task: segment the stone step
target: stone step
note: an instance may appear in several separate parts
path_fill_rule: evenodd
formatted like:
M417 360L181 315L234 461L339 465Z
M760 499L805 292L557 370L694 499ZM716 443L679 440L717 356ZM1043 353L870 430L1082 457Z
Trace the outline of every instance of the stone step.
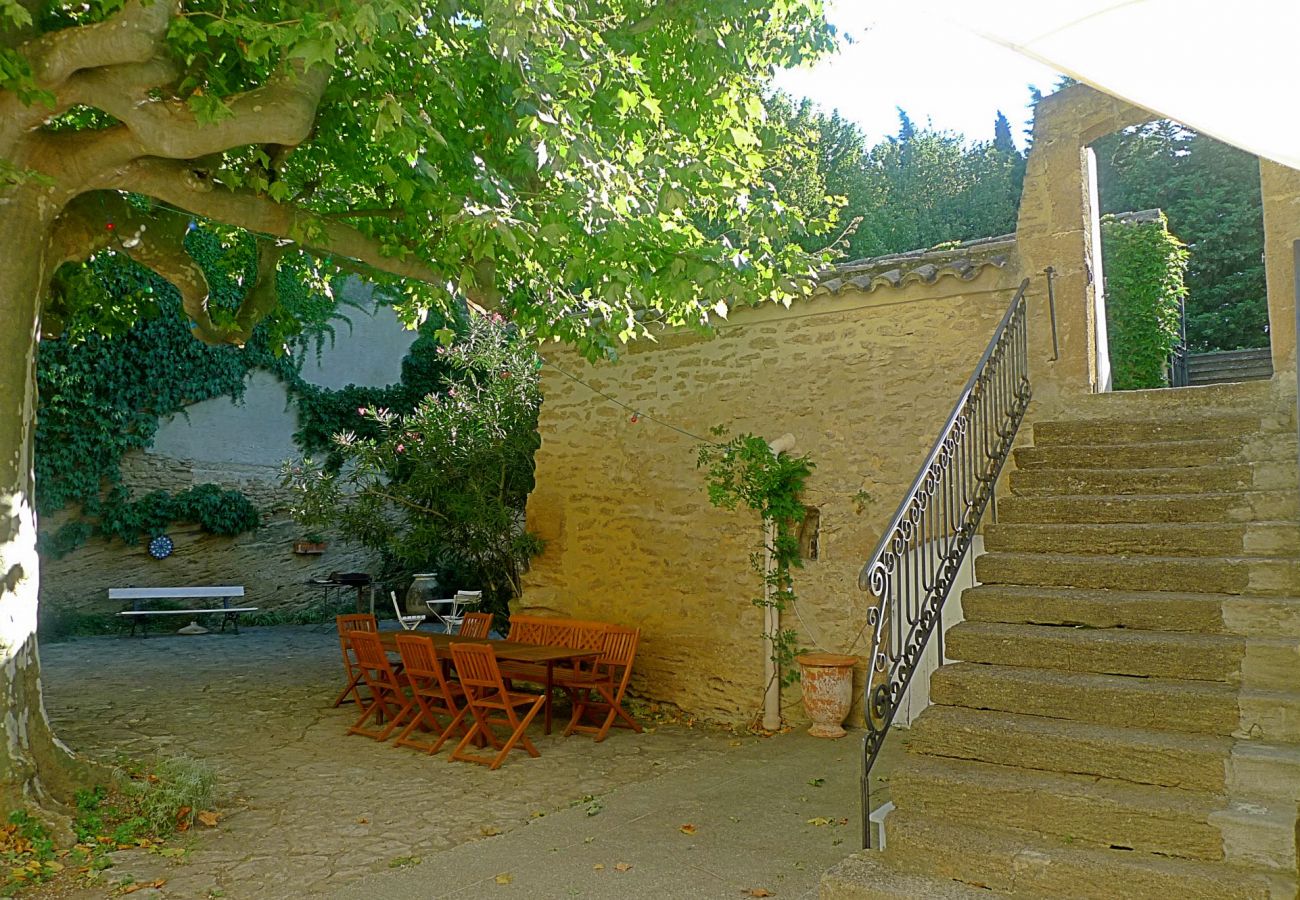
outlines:
M846 858L823 874L819 885L818 900L924 900L992 900L1010 895L948 879L938 879L895 870L879 851L869 850L856 853Z
M1262 637L1011 624L968 621L953 626L946 635L946 654L951 658L981 663L1121 675L1225 682L1260 691L1290 691L1298 687L1296 674L1300 669L1300 637Z
M1113 468L1130 469L1153 468L1181 468L1230 462L1242 454L1246 444L1244 436L1150 443L1088 444L1052 444L1017 448L1013 452L1015 466L1020 469L1072 469Z
M891 797L898 810L960 824L999 828L1021 828L1085 847L1114 848L1178 858L1217 861L1295 874L1296 868L1296 805L1231 802L1220 794L1140 785L1091 776L1067 775L908 753L890 776Z
M976 558L976 580L983 584L1010 584L1138 591L1200 592L1278 596L1300 596L1300 560L1280 557L1099 556L1038 553L989 552Z
M1226 786L1228 796L1247 799L1257 797L1269 803L1280 799L1300 803L1300 745L1293 743L1275 743L1256 740L1240 740L1235 742L1229 759Z
M1172 420L1181 421L1238 417L1249 414L1263 417L1288 416L1294 413L1294 395L1289 409L1277 409L1281 402L1272 384L1254 382L1189 388L1107 392L1077 397L1071 403L1071 416L1079 418L1099 419Z
M1099 629L1113 628L1251 636L1300 636L1300 598L1177 592L1134 592L1012 585L983 585L965 590L960 599L965 620L1017 624L1080 626Z
M1238 439L1242 436L1257 433L1261 428L1261 416L1240 415L1236 416L1218 416L1173 420L1150 417L1140 417L1129 420L1076 419L1038 422L1033 425L1033 440L1036 447L1094 445L1146 444L1199 441L1221 439Z
M1236 690L1227 683L1104 675L1082 672L960 662L942 666L931 675L930 698L936 704L1019 713L1097 724L1124 722L1133 727L1228 736L1237 731L1243 723ZM1294 715L1300 715L1300 694L1294 705Z
M1247 639L1233 636L1111 629L1099 629L965 621L952 626L945 638L945 653L951 658L977 663L1117 675L1235 683L1242 672Z
M896 871L943 880L961 879L987 888L991 896L1006 894L1020 898L1071 898L1075 900L1275 900L1296 897L1296 878L1292 875L1193 860L1167 858L1128 851L1076 846L1018 829L954 825L943 820L895 810L886 821L888 849L883 855Z
M1266 473L1257 472L1257 465L1246 463L1229 464L1183 468L1116 469L1109 468L1013 470L1009 477L1010 491L1015 496L1128 495L1194 494L1283 488L1282 484L1269 484Z
M1105 725L1122 722L1132 727L1214 735L1234 735L1240 738L1279 743L1300 743L1300 693L1294 689L1276 691L1240 690L1224 682L1192 681L962 662L943 665L931 675L930 696L933 704L995 710Z
M1300 516L1300 492L1287 490L1272 491L1240 491L1144 496L1097 495L1015 496L999 497L997 503L997 521L1002 524L1037 523L1046 524L1197 523L1243 522L1257 520L1293 520Z
M1222 794L1226 789L1226 764L1234 744L1232 738L1127 727L1125 723L1102 725L996 711L937 705L927 708L907 731L907 752L1066 774L1092 775L1124 782Z
M1300 694L1294 686L1278 690L1241 690L1238 695L1240 718L1237 736L1260 740L1294 743L1300 743Z
M1300 556L1300 525L1292 522L1253 522L1249 523L1081 524L1000 524L985 526L984 547L985 551L1108 555L1192 556Z

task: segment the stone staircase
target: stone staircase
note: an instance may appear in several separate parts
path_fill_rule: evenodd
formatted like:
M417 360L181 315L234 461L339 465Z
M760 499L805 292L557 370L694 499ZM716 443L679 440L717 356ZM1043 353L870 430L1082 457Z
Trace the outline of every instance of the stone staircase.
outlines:
M939 668L930 680L931 705L904 734L908 752L888 780L895 809L886 820L887 850L859 852L823 876L821 898L1295 898L1297 894L1297 828L1300 797L1300 510L1293 409L1275 400L1267 382L1086 398L1076 419L1034 425L1034 446L1016 450L1008 497L998 500L998 522L985 528L985 554L976 561L978 585L962 595L965 620L947 632L947 656L960 661Z

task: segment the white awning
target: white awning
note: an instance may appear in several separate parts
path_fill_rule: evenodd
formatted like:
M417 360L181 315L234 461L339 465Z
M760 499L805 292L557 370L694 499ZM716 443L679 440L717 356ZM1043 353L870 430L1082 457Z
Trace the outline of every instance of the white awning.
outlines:
M939 16L1101 90L1263 157L1300 169L1300 2L1296 0L1001 0L973 3L968 0L929 0L911 8L922 17Z

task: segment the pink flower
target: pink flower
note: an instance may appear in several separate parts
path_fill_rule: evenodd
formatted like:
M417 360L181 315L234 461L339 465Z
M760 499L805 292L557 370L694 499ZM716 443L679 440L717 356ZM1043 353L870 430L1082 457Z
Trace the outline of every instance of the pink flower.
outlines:
M405 449L404 444L400 443L396 445L396 453L403 453Z
M359 415L365 415L366 411L364 407L359 407L358 406L357 411Z

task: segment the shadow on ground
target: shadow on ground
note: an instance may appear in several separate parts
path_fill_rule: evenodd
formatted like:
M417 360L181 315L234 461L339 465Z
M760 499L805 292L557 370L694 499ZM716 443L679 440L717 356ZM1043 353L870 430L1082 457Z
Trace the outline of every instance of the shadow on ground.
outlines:
M606 742L531 732L543 756L534 760L519 754L496 772L447 760L446 749L434 757L343 733L354 715L350 707L329 708L343 673L333 626L247 628L242 635L84 639L43 648L46 702L58 733L75 750L103 759L189 755L217 769L222 822L181 842L191 849L181 861L133 850L119 853L102 886L81 892L85 898L108 896L118 881L167 879L163 888L132 894L189 898L410 897L494 894L542 897L735 897L754 887L788 898L814 892L820 872L857 847L858 737L827 743L797 733L767 739L706 728L659 726L641 736L617 729Z

